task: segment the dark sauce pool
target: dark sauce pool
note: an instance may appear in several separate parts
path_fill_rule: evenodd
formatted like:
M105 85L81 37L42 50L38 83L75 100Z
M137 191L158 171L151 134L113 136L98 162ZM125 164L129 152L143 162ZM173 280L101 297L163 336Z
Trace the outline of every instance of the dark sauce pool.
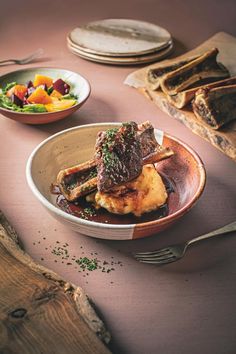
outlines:
M78 217L82 219L96 222L100 223L113 224L134 224L143 223L156 220L164 217L169 214L168 201L170 193L174 193L174 187L170 180L166 176L161 175L163 181L165 185L168 195L167 203L162 206L156 210L148 213L143 214L142 216L138 217L132 214L120 215L110 213L106 209L102 208L97 209L93 207L93 205L85 200L82 196L77 202L68 202L65 198L61 193L57 185L52 185L51 190L51 194L57 195L56 199L56 203L58 207L62 210L67 213Z

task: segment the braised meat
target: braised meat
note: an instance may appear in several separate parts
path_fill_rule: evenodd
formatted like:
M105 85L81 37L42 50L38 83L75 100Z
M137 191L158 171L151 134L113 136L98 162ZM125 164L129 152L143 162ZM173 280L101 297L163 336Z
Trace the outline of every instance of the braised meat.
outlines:
M142 159L143 158L144 158L148 155L153 153L158 148L160 148L160 145L157 143L154 132L154 128L149 121L147 121L137 126L138 130L137 131L137 138L139 139L141 146Z
M138 125L134 122L125 123L119 128L115 128L100 132L97 137L95 148L95 154L94 159L85 162L60 171L57 177L57 183L62 193L68 201L74 201L80 197L90 193L96 189L100 191L106 191L111 189L115 186L125 183L135 178L141 173L143 165L155 163L164 159L168 158L174 154L170 148L159 145L156 140L153 127L148 121Z
M124 123L119 129L116 128L101 132L98 135L95 148L95 159L97 162L97 183L99 191L106 191L117 185L119 185L135 178L141 173L142 167L142 152L140 140L137 135L138 127L136 123L132 122L128 123Z

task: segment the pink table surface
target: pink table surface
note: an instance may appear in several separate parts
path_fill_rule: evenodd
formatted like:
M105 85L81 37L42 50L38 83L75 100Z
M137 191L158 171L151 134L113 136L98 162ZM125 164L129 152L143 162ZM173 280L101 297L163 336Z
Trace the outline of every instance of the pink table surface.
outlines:
M133 89L124 85L123 80L136 67L119 67L96 64L79 58L69 52L66 46L66 34L77 25L93 20L108 18L131 18L154 22L168 29L175 39L176 55L192 48L220 30L236 35L235 19L236 7L235 1L165 1L157 0L137 1L78 1L74 0L29 2L12 0L1 2L0 21L0 58L21 57L40 47L44 48L45 56L40 61L26 66L31 67L41 66L60 67L79 72L90 81L92 88L91 96L85 105L68 119L49 125L35 126L23 125L0 116L0 207L17 231L27 252L38 262L54 270L70 281L83 287L99 309L112 335L111 350L118 354L196 354L200 353L229 354L236 352L236 327L235 304L236 278L235 235L219 238L214 241L208 241L191 248L183 260L160 268L137 263L131 256L131 252L154 249L191 238L219 227L236 219L236 167L235 163L176 121L169 117ZM207 175L206 187L203 195L195 207L175 225L166 231L148 238L134 241L103 241L84 236L71 231L52 218L33 196L26 183L25 172L26 162L31 152L43 139L66 128L96 122L128 121L129 120L142 121L149 120L157 127L183 140L197 151L205 164ZM75 264L68 265L50 252L57 242L69 244L68 249L71 256L80 257L97 253L98 258L109 262L114 269L109 273L95 271L86 276L75 268ZM13 65L0 68L1 74L21 68Z

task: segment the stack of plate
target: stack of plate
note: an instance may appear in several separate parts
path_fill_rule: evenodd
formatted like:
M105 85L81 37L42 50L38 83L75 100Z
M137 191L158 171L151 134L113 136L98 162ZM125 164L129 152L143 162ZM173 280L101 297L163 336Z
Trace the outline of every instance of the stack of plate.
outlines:
M70 51L75 54L85 59L101 63L123 65L130 65L154 62L163 59L173 51L173 42L170 33L165 29L153 24L141 21L122 19L108 19L89 23L87 25L75 28L67 35L67 44Z

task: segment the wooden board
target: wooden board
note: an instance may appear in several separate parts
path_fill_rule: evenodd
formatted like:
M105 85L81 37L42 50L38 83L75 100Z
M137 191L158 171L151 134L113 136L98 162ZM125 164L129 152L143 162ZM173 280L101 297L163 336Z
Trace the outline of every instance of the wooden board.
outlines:
M156 63L138 70L130 74L125 80L125 84L136 88L150 99L161 109L172 117L179 120L195 133L207 140L214 146L231 158L236 161L236 121L232 122L221 129L216 131L207 125L199 121L195 116L190 107L179 110L169 103L162 91L153 91L148 88L146 84L146 73L148 69L155 67ZM190 56L201 53L214 47L218 48L220 52L217 58L221 62L227 67L230 72L231 76L236 75L236 38L224 32L221 32L216 34L198 47L178 57L178 59L183 59ZM176 61L176 58L168 60L162 61L162 64Z
M66 353L71 354L107 354L111 353L101 340L108 343L110 336L104 326L103 322L98 318L85 293L81 288L67 282L55 273L36 263L20 248L17 235L0 211L0 275L1 279L0 292L0 353L23 354L35 354L39 353L50 354Z

